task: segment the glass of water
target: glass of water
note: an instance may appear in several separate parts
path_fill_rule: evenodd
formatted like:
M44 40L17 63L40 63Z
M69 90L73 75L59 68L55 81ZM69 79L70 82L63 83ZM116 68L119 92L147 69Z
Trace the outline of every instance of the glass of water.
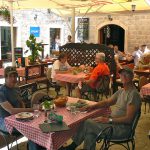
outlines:
M38 104L33 104L34 114L35 117L39 117L40 111L39 113L39 109L40 105Z
M76 114L76 106L70 106L71 115L72 114Z

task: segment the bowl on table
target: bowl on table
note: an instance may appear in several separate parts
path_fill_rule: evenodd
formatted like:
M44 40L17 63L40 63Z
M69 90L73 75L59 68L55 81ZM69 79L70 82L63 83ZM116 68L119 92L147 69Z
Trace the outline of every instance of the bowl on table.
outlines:
M54 103L56 107L65 107L68 100L68 97L66 96L60 96L62 97L58 97L58 98L54 100Z

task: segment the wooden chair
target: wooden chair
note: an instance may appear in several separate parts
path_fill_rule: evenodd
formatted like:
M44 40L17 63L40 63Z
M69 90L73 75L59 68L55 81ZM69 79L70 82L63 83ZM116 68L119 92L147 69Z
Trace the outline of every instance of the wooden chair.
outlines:
M92 144L91 142L90 149L92 149L92 146L95 145L95 140L97 143L101 143L102 141L102 147L101 145L100 150L107 150L109 146L109 142L108 141L112 138L113 132L113 127L110 125L111 126L107 127L100 132L97 136L96 139L95 138Z
M139 89L143 88L141 87L149 83L148 79L144 76L141 76L139 80ZM149 106L149 112L150 110L150 96L145 96L145 94L142 98L142 102L146 103L145 104L145 109L144 113L146 113L146 106L148 102Z
M41 103L41 99L45 96L48 96L46 92L42 91L35 91L37 92L33 93L31 100L31 106L32 108L33 104L37 104Z

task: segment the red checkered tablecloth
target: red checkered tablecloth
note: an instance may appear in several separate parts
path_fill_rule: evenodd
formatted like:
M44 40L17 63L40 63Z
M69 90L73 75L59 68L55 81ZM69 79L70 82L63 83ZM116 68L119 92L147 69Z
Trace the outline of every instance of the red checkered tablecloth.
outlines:
M14 115L11 116L6 118L5 121L6 126L7 130L11 133L13 129L14 128L15 128L21 133L29 139L38 144L48 149L49 150L56 150L62 145L70 138L75 134L80 123L85 120L92 117L104 115L109 115L110 113L110 109L108 108L98 109L88 113L79 113L75 115L70 113L70 111L67 111L66 108L57 108L57 114L63 115L64 121L70 128L70 130L66 131L57 132L49 133L47 134L42 132L39 127L39 124L43 123L45 119L44 114L45 113L41 113L41 115L33 120L29 122L24 122L18 121L16 120ZM69 97L68 100L70 102L75 102L79 99L77 98L73 98ZM90 104L94 104L95 102L90 101L86 101Z
M17 68L18 76L23 77L25 76L25 68L23 67L19 68ZM4 76L4 68L0 68L0 76Z
M141 96L146 95L150 95L150 83L149 83L145 85L141 88L140 92Z
M78 75L73 75L72 73L58 74L55 75L55 80L67 82L72 83L77 83L82 80L82 79L87 77L87 75L86 74L82 72L83 73L76 74Z

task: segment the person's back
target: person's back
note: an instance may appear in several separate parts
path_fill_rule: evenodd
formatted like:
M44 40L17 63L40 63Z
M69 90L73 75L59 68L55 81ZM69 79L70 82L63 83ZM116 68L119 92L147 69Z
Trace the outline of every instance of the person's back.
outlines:
M93 88L95 88L97 80L100 76L103 76L110 75L110 71L108 65L105 63L99 63L94 69L91 74L90 78L88 79L93 79L96 81L92 83L89 85Z

